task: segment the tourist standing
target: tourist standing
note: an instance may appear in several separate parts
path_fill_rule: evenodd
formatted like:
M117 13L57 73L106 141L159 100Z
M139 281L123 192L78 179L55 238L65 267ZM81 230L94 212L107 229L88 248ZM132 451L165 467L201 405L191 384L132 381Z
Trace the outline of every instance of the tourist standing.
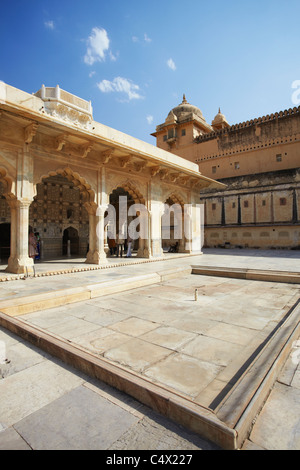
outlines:
M123 254L123 250L124 240L118 233L116 238L117 250L117 257L119 257L119 253L121 258Z
M109 238L108 241L108 245L110 250L110 254L112 257L115 253L116 254L117 249L116 244L116 242L114 238Z
M29 231L29 257L33 259L35 259L37 252L37 240L31 228Z
M39 232L35 232L34 234L36 238L36 254L35 258L36 260L40 260L40 237Z
M130 257L132 256L131 250L132 244L132 240L130 236L128 236L127 241L127 255L125 256Z

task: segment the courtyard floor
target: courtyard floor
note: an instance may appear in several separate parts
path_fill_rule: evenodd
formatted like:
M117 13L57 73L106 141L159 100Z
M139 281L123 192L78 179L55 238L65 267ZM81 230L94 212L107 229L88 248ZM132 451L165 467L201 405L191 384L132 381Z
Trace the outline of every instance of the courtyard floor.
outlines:
M160 282L154 278L145 284L95 297L50 308L45 304L43 308L27 313L22 312L17 315L18 321L78 348L130 374L133 380L143 379L144 387L154 385L164 393L169 392L195 411L197 406L231 429L241 419L238 410L243 414L250 399L246 390L247 380L254 384L253 396L262 382L256 383L258 373L251 377L251 367L265 353L270 365L275 361L283 339L273 341L276 335L295 307L300 296L299 284L192 274L185 272L191 265L217 267L254 269L268 271L300 272L299 253L290 251L214 250L204 250L203 256L183 257L178 255L166 256L165 261L145 262L135 259L109 259L106 268L93 270L93 266L82 266L81 260L60 260L36 264L36 278L17 279L0 283L0 310L4 311L9 302L19 304L21 299L52 293L54 297L58 291L80 288L87 285L121 285L124 281L158 273L170 273ZM296 411L291 426L298 430L292 447L300 446L298 417ZM9 395L2 400L2 415L1 420L5 420L5 408L9 409ZM293 327L299 323L299 312L294 312ZM7 279L9 275L2 270L0 277ZM296 363L293 374L299 375L299 369ZM75 271L78 267L87 271ZM46 277L41 274L53 273ZM261 441L257 444L264 447Z
M196 402L213 409L218 405L218 396L225 390L247 360L268 336L299 297L299 287L293 285L193 275L95 299L22 315L22 320L84 348L89 351L141 374L154 381L184 394ZM194 291L198 288L198 299L196 302Z

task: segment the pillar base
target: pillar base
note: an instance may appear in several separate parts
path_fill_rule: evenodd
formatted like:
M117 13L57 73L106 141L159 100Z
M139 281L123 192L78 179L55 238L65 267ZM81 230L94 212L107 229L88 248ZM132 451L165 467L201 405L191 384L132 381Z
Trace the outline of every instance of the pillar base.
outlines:
M151 256L148 248L139 248L137 252L137 257L140 258L150 258Z
M34 264L33 259L29 258L17 259L19 258L9 258L8 261L8 265L5 271L10 273L19 274L34 274Z
M164 256L161 239L156 239L158 240L151 240L151 257L154 258L163 258Z
M101 253L97 251L91 252L89 251L87 255L87 257L85 263L90 264L95 264L99 265L108 263L107 256L105 252Z
M180 247L178 251L178 253L189 254L191 253L191 250L190 250Z

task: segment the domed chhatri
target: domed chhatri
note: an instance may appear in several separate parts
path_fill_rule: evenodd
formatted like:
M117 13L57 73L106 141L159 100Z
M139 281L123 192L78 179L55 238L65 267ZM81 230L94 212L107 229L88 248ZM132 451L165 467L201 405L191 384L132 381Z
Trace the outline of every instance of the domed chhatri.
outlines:
M192 115L193 115L201 120L205 122L205 118L204 117L201 110L197 107L188 103L184 93L182 103L172 109L169 113L165 121L169 121L175 117L178 122L192 117Z
M183 94L183 98L181 103L170 110L164 122L156 126L156 131L150 135L156 137L156 145L161 148L168 151L176 151L182 144L186 148L187 145L191 145L197 137L206 134L213 132L214 128L206 121L201 110L196 106L189 103L186 98L186 94Z
M212 122L212 126L214 130L217 130L222 129L226 127L229 127L229 125L225 116L221 112L220 107L218 113L215 117Z

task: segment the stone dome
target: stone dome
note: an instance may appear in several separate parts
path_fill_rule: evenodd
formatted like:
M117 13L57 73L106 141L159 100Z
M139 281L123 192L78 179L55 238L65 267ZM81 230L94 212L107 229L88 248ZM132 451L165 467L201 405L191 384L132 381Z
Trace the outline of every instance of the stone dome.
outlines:
M221 112L220 107L218 113L215 117L212 122L212 126L217 126L215 127L223 126L223 125L227 126L228 124L226 117Z
M172 109L169 113L166 119L166 121L174 120L174 116L177 121L180 121L188 118L191 117L191 113L195 115L203 121L205 121L205 120L201 111L198 107L195 106L188 103L184 94L182 103Z

